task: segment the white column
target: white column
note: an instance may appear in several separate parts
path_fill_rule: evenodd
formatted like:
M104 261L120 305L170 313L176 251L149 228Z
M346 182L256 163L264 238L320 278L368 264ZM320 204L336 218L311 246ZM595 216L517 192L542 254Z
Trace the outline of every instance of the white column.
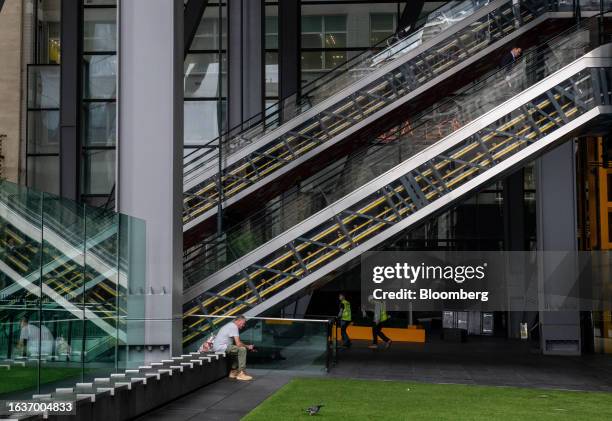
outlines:
M146 220L146 284L145 295L140 297L143 301L145 318L150 320L144 324L144 345L164 345L165 352L158 347L144 353L147 361L167 354L168 346L175 355L181 353L182 279L182 162L183 140L183 0L121 0L119 4L119 86L118 111L119 117L117 158L117 207L120 212Z

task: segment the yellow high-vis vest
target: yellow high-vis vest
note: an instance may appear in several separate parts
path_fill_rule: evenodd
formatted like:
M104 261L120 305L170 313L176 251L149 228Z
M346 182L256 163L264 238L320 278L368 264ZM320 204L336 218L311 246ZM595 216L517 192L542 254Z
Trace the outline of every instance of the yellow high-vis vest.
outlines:
M341 316L341 320L344 321L350 321L352 320L351 313L351 309L350 302L345 299L341 301L341 302L343 306L343 310Z

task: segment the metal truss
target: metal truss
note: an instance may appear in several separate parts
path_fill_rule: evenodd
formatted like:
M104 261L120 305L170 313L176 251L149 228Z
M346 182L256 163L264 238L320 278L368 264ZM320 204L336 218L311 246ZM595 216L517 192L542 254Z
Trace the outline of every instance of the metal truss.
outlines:
M297 123L287 129L280 129L248 148L241 148L244 141L241 137L227 139L231 150L241 150L240 154L230 156L221 176L223 200L232 199L256 183L271 176L321 145L335 143L380 111L408 96L487 48L494 42L519 31L519 24L525 26L548 10L548 2L544 0L521 0L520 21L513 11L512 1L508 0L492 5L457 25L460 30L449 30L445 38L432 40L432 45L424 51L418 51L409 59L407 54L387 63L372 77L365 78L365 83L356 83L351 92L347 92L326 108L307 117L299 116L295 119ZM190 226L192 221L200 220L215 212L219 196L219 175L213 167L206 178L196 185L188 186L185 192L183 221ZM230 146L237 141L241 146Z
M372 181L367 189L360 188L353 198L346 197L313 217L309 230L301 234L296 227L252 254L262 257L252 263L243 259L240 272L220 272L210 278L228 275L224 281L196 296L197 288L185 292L184 342L188 343L209 328L199 320L191 321L188 316L197 312L202 304L213 310L212 315L231 315L261 309L290 296L303 286L314 281L345 262L429 215L436 210L456 202L500 174L502 170L516 167L562 139L574 125L581 126L601 105L610 105L611 95L608 89L612 76L611 68L582 66L575 68L567 68L547 79L547 84L539 84L537 89L529 89L483 117L485 125L462 129L433 146L428 154L412 157L380 178Z

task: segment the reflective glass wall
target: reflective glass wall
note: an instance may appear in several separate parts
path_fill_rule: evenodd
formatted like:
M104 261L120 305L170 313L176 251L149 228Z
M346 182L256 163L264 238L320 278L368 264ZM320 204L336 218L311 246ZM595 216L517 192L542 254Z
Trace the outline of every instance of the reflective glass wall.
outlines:
M142 364L142 332L129 331L127 317L143 320L144 314L143 300L145 260L134 252L145 248L145 223L138 219L81 204L7 182L0 182L0 366L6 370L0 383L0 399L10 396L24 396L52 391L61 383L87 381L95 377L103 377L124 368Z

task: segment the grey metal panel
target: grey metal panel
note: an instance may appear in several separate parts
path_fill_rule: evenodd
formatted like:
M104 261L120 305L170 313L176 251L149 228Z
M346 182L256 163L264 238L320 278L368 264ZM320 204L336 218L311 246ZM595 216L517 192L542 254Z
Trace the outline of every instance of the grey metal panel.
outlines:
M145 324L145 339L147 343L168 344L174 353L180 352L182 344L180 322L171 328L168 320L179 320L182 313L182 164L183 142L183 67L184 59L183 36L183 0L122 0L119 4L119 104L117 205L118 211L146 220L146 288L155 295L144 295L145 317L155 320Z
M536 211L537 243L538 251L576 251L578 246L577 241L577 219L575 152L575 145L573 141L568 141L563 145L547 153L536 162ZM540 329L541 351L547 355L580 355L580 317L578 311L552 312L546 312L547 305L545 295L546 286L541 280L539 284ZM545 255L540 268L540 279L547 279L557 269L554 261ZM560 348L553 346L558 343L566 343L564 347ZM572 346L577 347L572 351Z

